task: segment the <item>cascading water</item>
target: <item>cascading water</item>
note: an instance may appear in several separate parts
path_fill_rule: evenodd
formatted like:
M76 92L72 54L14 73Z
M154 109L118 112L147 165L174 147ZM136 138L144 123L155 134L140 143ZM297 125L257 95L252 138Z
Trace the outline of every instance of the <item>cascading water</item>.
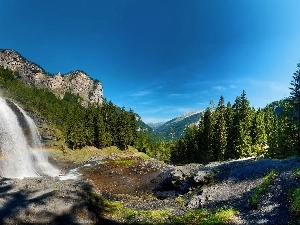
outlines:
M19 106L15 105L25 119L30 132L30 145L19 123L18 118L12 109L7 104L6 100L0 98L0 151L1 155L0 164L0 175L9 178L13 178L36 177L42 175L55 176L59 176L59 170L54 167L48 162L48 158L45 151L41 151L42 145L41 146L40 136L33 121Z

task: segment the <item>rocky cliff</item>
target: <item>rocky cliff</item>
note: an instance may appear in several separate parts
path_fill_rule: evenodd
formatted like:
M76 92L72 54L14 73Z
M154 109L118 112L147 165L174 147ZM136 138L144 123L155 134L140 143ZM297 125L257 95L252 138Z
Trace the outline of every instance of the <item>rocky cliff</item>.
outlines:
M53 93L60 98L63 98L65 93L69 92L76 95L78 94L82 99L82 104L86 105L89 103L101 104L103 100L103 90L101 82L91 79L85 72L77 70L63 75L59 73L52 75L48 73L42 68L36 64L29 61L23 57L17 52L13 50L0 50L0 65L13 71L18 72L19 76L18 78L27 85L32 87L43 88L47 89Z

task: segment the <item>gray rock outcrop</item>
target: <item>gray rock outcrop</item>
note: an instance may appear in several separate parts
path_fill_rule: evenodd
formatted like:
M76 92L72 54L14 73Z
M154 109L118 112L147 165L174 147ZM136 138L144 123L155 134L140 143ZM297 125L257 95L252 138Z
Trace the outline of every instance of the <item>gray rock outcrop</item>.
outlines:
M31 87L43 88L48 90L54 93L58 97L62 99L67 91L68 92L77 95L77 94L81 97L83 106L89 103L98 104L102 104L103 100L103 90L101 82L91 79L85 72L78 70L62 75L58 73L54 75L51 75L38 65L27 60L14 50L0 50L0 65L6 68L18 73L18 77L22 82Z

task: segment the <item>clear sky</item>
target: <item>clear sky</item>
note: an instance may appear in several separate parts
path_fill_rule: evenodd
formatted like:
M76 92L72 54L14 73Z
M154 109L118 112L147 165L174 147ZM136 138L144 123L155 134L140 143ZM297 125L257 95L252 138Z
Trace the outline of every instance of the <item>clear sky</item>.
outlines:
M104 97L120 107L132 108L146 122L154 122L165 121L181 115L186 112L205 109L211 100L218 102L220 95L224 96L225 100L233 103L235 99L244 89L251 104L256 107L263 107L268 103L289 96L290 81L300 59L300 0L294 0L105 0L53 0L49 1L31 0L0 0L0 48L16 50L29 60L38 64L51 73L65 73L78 69L85 71L92 77L101 81L104 88Z

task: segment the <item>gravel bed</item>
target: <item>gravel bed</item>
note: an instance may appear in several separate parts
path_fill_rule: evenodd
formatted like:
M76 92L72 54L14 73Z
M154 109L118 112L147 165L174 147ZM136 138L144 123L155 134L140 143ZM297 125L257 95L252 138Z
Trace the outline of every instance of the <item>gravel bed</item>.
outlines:
M234 207L239 213L239 218L235 224L288 224L290 220L288 193L292 188L300 186L300 182L292 176L295 168L300 168L300 161L295 157L284 160L257 159L253 158L204 165L198 164L182 165L178 166L156 164L155 162L147 163L142 162L126 169L117 167L108 169L106 180L109 184L110 179L119 179L121 174L123 179L129 182L138 178L139 183L131 183L131 185L143 185L135 189L140 191L136 193L117 193L103 195L112 200L124 202L124 206L136 210L168 209L172 215L181 215L190 210L201 208L211 210L224 206ZM12 179L0 178L0 224L40 223L55 224L92 224L96 223L113 224L118 222L108 220L102 217L102 213L95 205L91 205L89 200L95 191L100 195L105 193L98 186L94 186L84 175L75 180L61 180L57 178L45 177L18 179ZM250 206L249 200L255 189L262 183L265 176L273 170L277 171L277 175L265 192L260 197L256 208ZM213 182L205 185L195 185L195 181L203 181L202 176L211 174ZM162 185L167 181L174 185L164 190L167 186ZM101 173L95 175L101 177ZM143 191L141 187L147 188ZM157 191L157 187L162 188Z

